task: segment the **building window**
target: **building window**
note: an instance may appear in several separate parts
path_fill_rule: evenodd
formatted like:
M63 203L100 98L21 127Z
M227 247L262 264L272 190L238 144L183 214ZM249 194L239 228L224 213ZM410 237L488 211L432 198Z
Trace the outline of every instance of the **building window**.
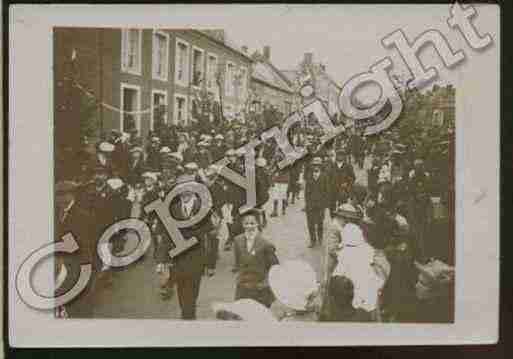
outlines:
M178 95L179 94L175 95L174 116L174 123L178 125L179 124L183 125L187 124L187 100L186 96Z
M122 71L125 72L141 75L141 63L142 41L142 31L138 29L122 29Z
M235 72L234 74L235 69L235 65L231 62L227 62L226 66L225 83L225 95L228 96L233 96L234 92L234 78Z
M176 58L175 65L176 63L175 77L176 83L183 86L188 86L189 82L189 44L186 42L177 38L176 43Z
M122 111L121 113L120 130L123 132L129 132L135 128L140 134L140 113L139 115L141 100L141 92L140 87L135 85L121 84L121 107Z
M239 93L242 99L245 99L247 96L247 72L246 68L242 67L240 68L239 77Z
M200 86L204 78L204 51L198 48L194 47L193 50L193 54L192 75L192 85L196 87Z
M168 58L169 42L169 38L168 34L160 32L154 31L153 34L153 57L152 55L153 63L153 78L165 81L167 81L168 77L168 66L169 62Z
M156 90L152 90L152 109L151 130L156 130L161 129L163 125L167 123L167 92Z
M218 64L218 58L214 54L210 54L208 55L207 66L207 88L211 90L215 88L217 86L216 81L216 76Z

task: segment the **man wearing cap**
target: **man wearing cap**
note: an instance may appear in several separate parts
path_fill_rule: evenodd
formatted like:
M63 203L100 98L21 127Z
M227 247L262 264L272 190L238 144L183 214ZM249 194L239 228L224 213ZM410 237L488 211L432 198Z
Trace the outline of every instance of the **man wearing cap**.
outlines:
M315 157L312 162L312 169L311 178L305 183L305 198L307 223L310 239L309 249L310 248L314 247L316 243L322 243L323 235L323 228L324 216L327 200L327 188L326 179L322 171L322 161L320 157Z
M141 147L133 147L130 151L130 155L128 169L128 175L126 181L130 186L134 187L142 181L141 177L145 166L143 156L143 151Z
M200 243L185 252L172 259L168 255L172 245L171 239L164 237L158 249L157 257L168 260L166 261L171 264L171 278L176 283L179 302L182 313L182 319L188 320L192 320L196 319L196 304L199 294L201 279L205 271L207 260L209 247L206 242L209 241L211 236L216 236L217 228L219 224L215 217L210 213L198 223L190 227L180 229L185 240L195 237ZM197 214L201 207L200 199L195 193L188 191L184 191L170 203L170 215L177 220L183 221L191 218ZM184 184L194 181L194 177L187 175L182 175L177 180L177 184Z
M79 250L71 255L55 254L55 269L57 284L60 284L55 292L56 296L62 295L71 289L77 281L80 270L80 264L92 264L93 268L93 274L97 268L95 240L96 236L90 214L82 201L78 200L76 195L77 191L82 190L76 183L66 181L57 183L55 189L55 209L54 224L55 242L62 241L62 236L72 233L78 245ZM65 311L68 316L72 318L91 318L93 315L93 303L92 292L94 280L90 280L87 286L83 292L71 302L65 305L65 309L61 307L56 313L62 313ZM63 276L63 280L59 279Z
M197 154L196 155L196 159L195 161L201 169L205 169L210 165L213 163L211 154L209 150L208 149L209 145L207 141L208 140L204 140L199 143L198 144L199 150Z
M216 135L214 139L215 139L214 144L212 148L213 161L215 162L223 158L228 148L227 147L224 143L224 138L221 134L217 134L219 135Z
M415 243L415 256L420 262L425 261L427 254L427 243L426 238L432 218L431 190L432 185L430 175L425 169L423 159L416 159L414 162L414 169L410 170L407 190L410 198L409 205L409 217L411 220Z
M160 151L161 146L160 145L160 139L157 137L151 137L150 142L147 148L146 159L146 165L149 170L156 172L160 171L160 162L161 158Z
M112 164L114 169L123 180L127 180L126 179L128 175L129 153L128 145L126 141L128 134L122 133L118 131L114 130L115 135L113 135L111 143L114 145L114 149L112 153Z
M228 223L228 226L230 234L229 238L224 247L225 251L230 251L234 237L242 232L242 228L239 222L239 209L245 202L245 190L229 181L226 181L227 187L226 193L228 194L228 198L227 202L230 203L232 223ZM231 149L226 152L226 156L229 161L227 167L242 175L244 171L242 163L239 161L235 150Z
M112 153L116 147L108 142L104 141L97 144L97 150L95 160L92 168L97 168L102 167L109 175L112 174Z
M331 200L330 211L333 216L334 209L338 206L346 202L349 196L349 193L355 180L355 175L353 167L350 163L346 162L347 156L346 152L339 149L336 153L336 162L332 165L328 174L329 181L328 188Z
M360 169L364 168L363 167L364 159L365 157L364 152L364 148L365 144L361 136L355 130L349 139L348 146L350 150L354 160L354 163L357 164Z
M105 229L115 222L115 214L112 188L107 183L107 181L110 176L106 169L99 165L95 170L94 185L88 190L89 199L88 203L90 207L91 219L95 233L94 239L96 244L100 239ZM102 276L105 280L106 285L112 285L112 274L109 270L110 266L106 263L102 263L101 268Z

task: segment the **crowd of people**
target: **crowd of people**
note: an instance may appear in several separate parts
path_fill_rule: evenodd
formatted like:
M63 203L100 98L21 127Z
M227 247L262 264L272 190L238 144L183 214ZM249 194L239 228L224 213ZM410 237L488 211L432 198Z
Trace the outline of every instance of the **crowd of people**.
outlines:
M92 262L96 274L108 283L112 269L97 258L96 244L105 228L118 220L132 216L136 206L140 207L166 195L177 184L199 182L209 186L213 206L208 216L194 226L182 229L183 238L196 238L201 244L174 259L169 257L173 242L155 213L139 212L152 231L153 258L160 285L160 297L167 301L177 293L183 319L195 319L201 279L215 275L217 260L222 249L234 252L233 272L237 272L236 300L252 299L269 308L281 302L269 282L269 272L280 265L273 241L266 238L264 229L273 218L287 215L287 207L304 195L307 229L305 247L325 247L326 278L320 287L321 303L316 309L316 320L365 320L421 321L424 314L429 313L425 321L450 321L452 317L451 300L453 253L451 230L454 213L453 153L454 137L451 129L434 127L403 136L398 127L373 136L363 136L363 129L351 128L327 143L321 143L322 129L307 119L290 130L289 139L292 146L307 150L307 156L280 170L277 163L285 157L272 138L256 147L256 207L242 214L239 210L246 200L245 190L219 175L218 160L227 157L229 168L243 175L245 163L241 146L258 137L267 128L280 122L280 115L270 120L264 116L243 121L197 123L187 127L165 124L142 140L136 131L129 133L113 131L103 137L91 152L87 138L74 158L76 169L72 179L58 182L56 186L56 230L57 239L71 229L78 240L89 241L80 245L81 258ZM200 198L192 192L184 192L171 203L170 214L180 220L191 218L201 207ZM91 295L86 294L58 311L58 315L87 316L91 308ZM111 240L110 249L114 254L123 252L127 231L120 231ZM434 310L418 311L419 285L424 287L423 305ZM367 184L356 180L355 168L367 172ZM58 273L66 257L56 260ZM331 222L326 234L325 223L328 216ZM65 290L67 283L59 283L59 290ZM267 214L267 203L273 210ZM441 313L437 319L432 312Z

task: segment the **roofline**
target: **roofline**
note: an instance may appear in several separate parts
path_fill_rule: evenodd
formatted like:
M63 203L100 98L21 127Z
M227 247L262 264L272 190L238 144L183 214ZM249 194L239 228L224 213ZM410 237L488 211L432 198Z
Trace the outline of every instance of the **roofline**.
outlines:
M268 86L283 92L288 93L293 95L295 92L292 90L287 90L270 83L266 81L256 77L253 75L252 74L251 79L264 84Z
M272 68L279 76L283 80L287 83L287 85L291 86L295 85L283 74L282 74L280 70L274 66L271 62L266 60L267 64L271 66Z
M201 30L193 29L188 29L190 30L201 35L201 36L205 37L214 42L220 45L245 58L251 62L252 63L256 62L249 56L249 55L242 52L242 51L238 50L215 38L214 37L202 32Z

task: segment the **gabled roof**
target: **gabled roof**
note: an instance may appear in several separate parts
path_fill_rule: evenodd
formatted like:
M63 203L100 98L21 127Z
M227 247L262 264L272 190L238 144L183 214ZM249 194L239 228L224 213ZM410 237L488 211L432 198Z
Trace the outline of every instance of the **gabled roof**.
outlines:
M252 77L255 79L286 92L293 93L294 91L285 79L283 75L269 62L264 60L257 60L254 65Z
M248 54L243 52L241 47L232 40L231 39L227 37L226 33L224 33L222 41L220 38L219 38L213 35L215 33L211 30L193 30L202 35L207 37L211 40L235 52L250 61L253 62L253 60Z
M315 76L322 76L332 83L332 84L338 88L340 88L340 87L337 83L326 71L322 70L319 64L313 64ZM296 82L297 77L300 71L298 69L294 69L292 70L280 70L281 74L283 74L288 79L291 84L295 84Z
M288 79L289 84L294 85L296 84L296 80L298 73L298 71L296 70L279 70L282 75Z

